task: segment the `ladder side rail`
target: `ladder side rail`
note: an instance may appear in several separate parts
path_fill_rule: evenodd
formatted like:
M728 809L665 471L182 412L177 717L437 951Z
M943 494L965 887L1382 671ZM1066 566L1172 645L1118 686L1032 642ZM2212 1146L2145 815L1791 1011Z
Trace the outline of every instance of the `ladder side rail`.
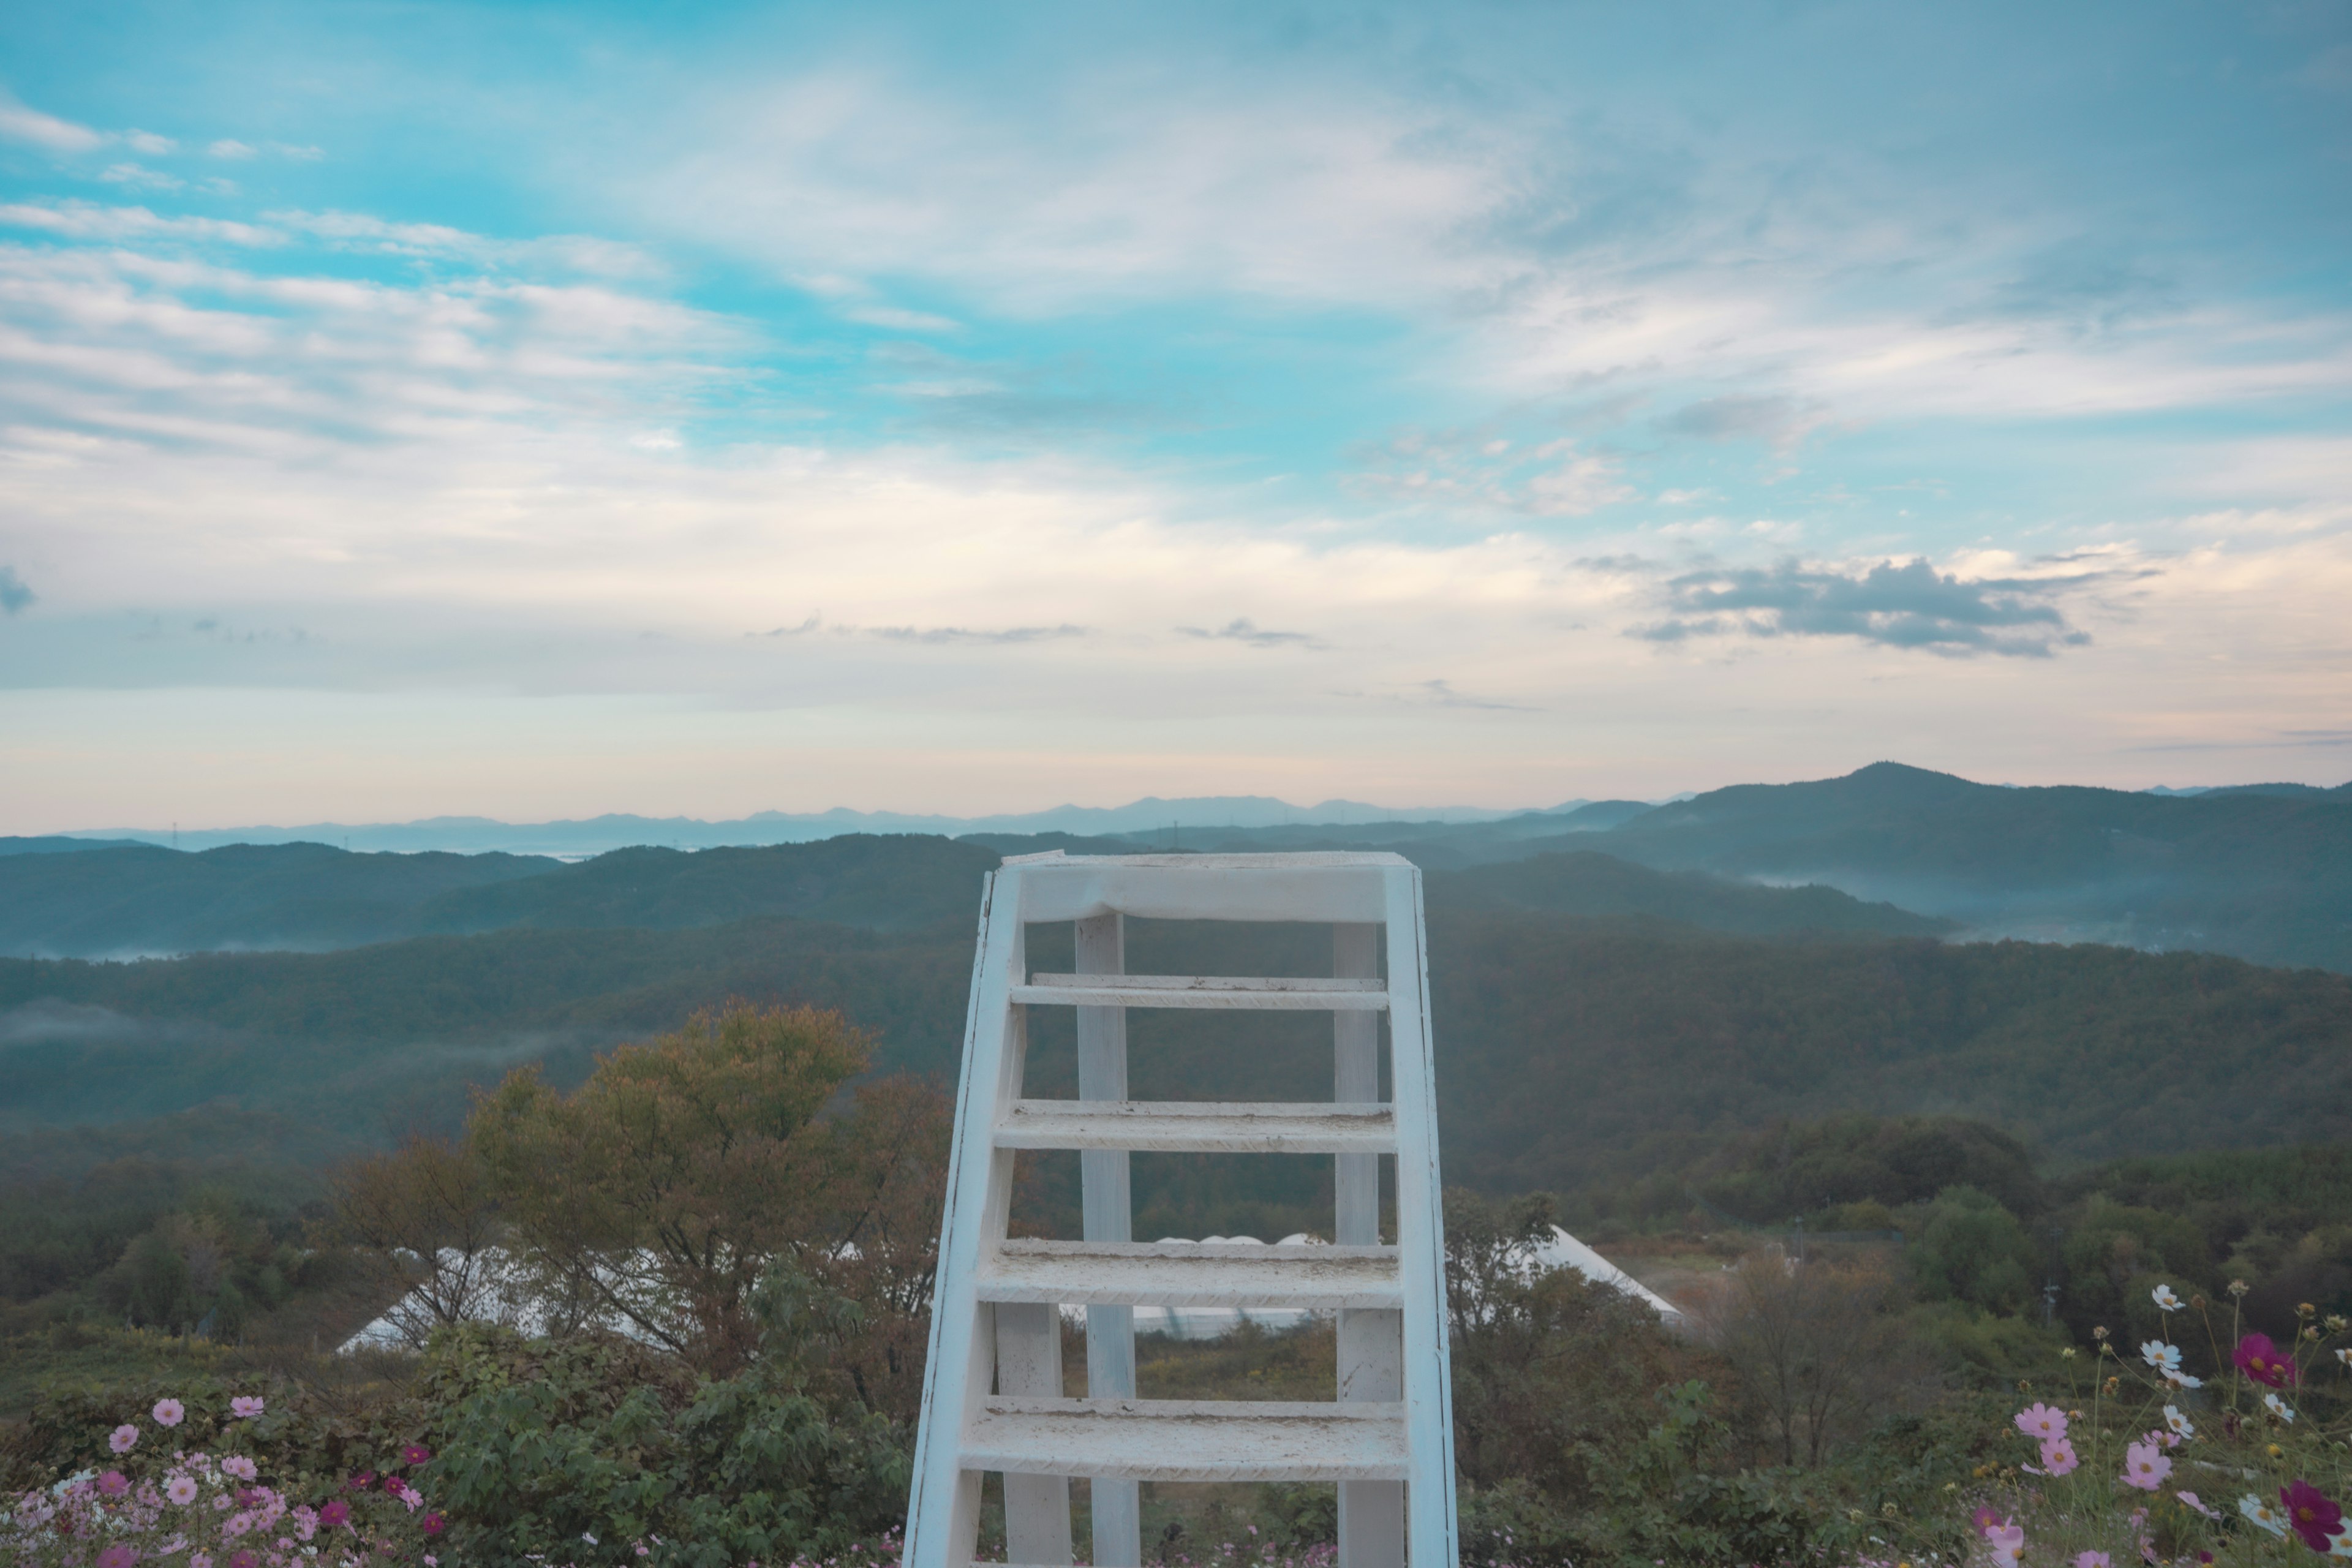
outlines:
M1128 1023L1123 1006L1081 1006L1075 1010L1079 1100L1124 1102L1128 1096ZM1081 1151L1083 1237L1086 1241L1125 1243L1133 1240L1130 1155L1125 1149ZM1089 1399L1132 1399L1137 1392L1132 1305L1089 1305L1086 1309ZM1099 1477L1089 1481L1093 1563L1099 1568L1135 1568L1141 1563L1139 1485L1133 1479ZM1074 931L1074 968L1080 975L1124 975L1124 915L1114 911L1076 920Z
M962 1469L961 1457L966 1433L978 1417L994 1379L994 1310L977 1297L976 1280L982 1249L1005 1235L1015 1152L995 1147L993 1126L1022 1089L1026 1019L1009 1001L1010 984L1025 957L1019 877L991 873L985 879L949 1171L921 1415L913 1469L903 1562L906 1568L964 1568L975 1556L982 1491L980 1472Z
M1397 1226L1403 1293L1403 1387L1411 1460L1408 1482L1408 1559L1414 1568L1454 1568L1458 1552L1444 1268L1442 1184L1437 1157L1433 1050L1428 1011L1427 958L1420 871L1407 867L1387 873L1387 933L1392 1084L1397 1133Z
M1402 1312L1393 1310L1344 1309L1337 1315L1338 1397L1342 1402L1402 1400ZM1391 1480L1349 1480L1338 1483L1339 1568L1403 1568L1405 1558L1404 1483ZM1380 1239L1380 1155L1341 1154L1334 1157L1335 1241L1343 1246L1376 1246ZM1335 1102L1367 1103L1380 1100L1379 1016L1370 1011L1334 1013ZM1380 926L1343 921L1333 926L1334 977L1378 983Z

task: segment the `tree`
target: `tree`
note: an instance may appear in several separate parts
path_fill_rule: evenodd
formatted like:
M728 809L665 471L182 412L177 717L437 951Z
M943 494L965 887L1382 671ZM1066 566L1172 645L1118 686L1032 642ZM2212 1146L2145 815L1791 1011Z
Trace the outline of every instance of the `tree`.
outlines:
M1702 1324L1717 1348L1741 1369L1743 1391L1782 1465L1818 1465L1834 1442L1853 1432L1884 1400L1905 1384L1898 1363L1903 1349L1896 1321L1890 1314L1896 1294L1886 1272L1868 1263L1817 1255L1803 1262L1785 1257L1777 1247L1751 1251L1730 1273L1725 1289L1702 1313Z
M392 1152L353 1162L338 1172L331 1193L334 1211L344 1230L410 1288L386 1316L404 1342L420 1350L436 1326L512 1314L499 1288L506 1272L505 1254L497 1245L502 1227L487 1171L468 1143L413 1134Z
M548 1087L533 1068L520 1069L478 1102L468 1129L523 1250L547 1286L587 1306L596 1317L678 1353L704 1371L723 1376L746 1363L759 1342L753 1293L779 1259L839 1288L863 1309L869 1326L844 1370L872 1398L874 1382L903 1383L913 1339L873 1318L905 1319L927 1310L938 1201L928 1194L944 1161L946 1109L937 1091L899 1079L841 1092L868 1061L872 1040L836 1013L804 1007L760 1008L740 1003L696 1015L682 1030L604 1058L587 1082L568 1097Z

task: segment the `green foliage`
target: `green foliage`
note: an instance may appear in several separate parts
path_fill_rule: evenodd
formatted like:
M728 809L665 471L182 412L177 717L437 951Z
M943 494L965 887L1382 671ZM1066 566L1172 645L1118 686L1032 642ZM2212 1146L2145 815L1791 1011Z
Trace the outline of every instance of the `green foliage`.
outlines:
M1954 1299L1997 1312L2013 1313L2040 1293L2035 1276L2041 1258L2016 1215L1990 1194L1973 1186L1946 1187L1924 1210L1924 1222L1909 1257L1916 1280L1930 1298Z
M519 1561L530 1553L557 1552L579 1563L636 1563L635 1543L660 1541L649 1561L709 1568L751 1561L822 1559L877 1538L901 1522L909 1481L908 1430L861 1408L830 1409L806 1388L792 1328L780 1322L770 1350L732 1379L694 1380L674 1363L623 1342L601 1338L529 1342L507 1330L472 1323L442 1331L427 1352L419 1387L439 1449L432 1472L452 1515L451 1546L463 1560Z

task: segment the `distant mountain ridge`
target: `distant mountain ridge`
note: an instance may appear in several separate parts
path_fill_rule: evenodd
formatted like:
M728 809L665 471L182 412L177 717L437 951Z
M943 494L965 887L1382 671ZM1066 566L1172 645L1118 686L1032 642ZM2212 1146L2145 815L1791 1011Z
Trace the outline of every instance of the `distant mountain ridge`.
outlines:
M814 843L687 851L641 847L572 864L529 857L350 853L317 845L238 846L191 854L142 846L79 854L0 858L0 953L69 959L243 951L324 952L435 934L469 935L519 928L688 930L773 917L819 921L876 932L962 932L977 913L982 879L1004 852L1074 847L1131 851L1125 841L999 837L990 842L916 835L848 835ZM1766 889L1694 872L1661 872L1601 855L1559 855L1555 847L1592 841L1591 833L1525 840L1526 858L1432 872L1431 899L1473 907L1642 917L1741 934L1827 933L1932 936L1950 925L1819 888Z
M980 833L1151 834L1208 827L1240 828L1402 820L1452 824L1492 821L1527 814L1527 808L1433 807L1402 810L1337 798L1301 807L1270 796L1146 797L1118 807L1058 806L1037 812L968 817L834 808L815 815L762 811L742 818L715 821L618 814L532 824L514 824L479 816L443 816L394 824L317 823L289 827L266 826L163 832L152 829L106 829L52 836L47 839L0 839L0 855L12 844L48 846L54 839L139 842L199 850L237 844L266 845L310 842L372 851L538 854L574 858L639 846L698 848L808 842L855 833L962 835ZM1591 803L1576 799L1542 810L1547 814L1568 814Z

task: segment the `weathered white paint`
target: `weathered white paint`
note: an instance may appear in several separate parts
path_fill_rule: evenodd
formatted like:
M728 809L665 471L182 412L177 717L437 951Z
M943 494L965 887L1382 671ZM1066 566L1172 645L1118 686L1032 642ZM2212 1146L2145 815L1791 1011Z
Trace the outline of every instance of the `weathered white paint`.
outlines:
M1074 995L1064 999L1075 1005L1079 1099L1085 1101L1123 1103L1129 1099L1126 1011L1116 1000ZM1130 1400L1136 1394L1134 1298L1075 1296L1062 1299L1085 1301L1089 1397ZM1082 1151L1082 1232L1087 1243L1108 1246L1130 1243L1133 1225L1129 1152L1125 1146ZM1097 1477L1089 1485L1093 1560L1098 1568L1136 1568L1142 1563L1139 1484L1130 1479ZM1124 915L1114 911L1074 921L1075 984L1125 974Z
M1097 1563L1135 1561L1127 1539L1107 1539L1099 1525L1140 1480L1321 1479L1378 1487L1353 1505L1344 1568L1395 1568L1397 1482L1404 1482L1408 1559L1427 1568L1453 1568L1455 1532L1434 1107L1419 872L1395 855L1070 858L1055 855L1007 860L984 890L905 1560L908 1568L962 1568L973 1555L981 1473L1094 1480ZM1133 1308L1339 1310L1344 1347L1331 1403L1144 1401L1112 1391L1120 1368L1097 1363L1096 1344L1132 1351ZM1170 1005L1330 1010L1337 1022L1339 1100L1318 1104L1128 1101L1123 1008ZM1349 1162L1339 1247L1132 1244L1124 1150L1329 1153ZM1121 919L1127 916L1332 923L1339 927L1334 976L1290 979L1125 975ZM1087 1232L1083 1243L1006 1241L1013 1159L1021 1148L1086 1151ZM1079 1101L1039 1101L1021 1097L1027 1006L1076 1006L1081 1036ZM1088 1313L1090 1399L1034 1394L1037 1321L1075 1300ZM1047 1519L1055 1493L1021 1484L1015 1562L1067 1562L1066 1507L1058 1535ZM1026 922L1078 921L1077 974L1029 976L1021 936ZM1385 1152L1397 1155L1396 1247L1379 1246L1378 1184L1360 1175ZM1379 1101L1378 1019L1389 1011L1393 1105Z
M1021 1100L1010 1108L992 1135L998 1146L1009 1149L1110 1149L1202 1152L1376 1153L1394 1152L1396 1121L1389 1106L1233 1102L1195 1102Z

